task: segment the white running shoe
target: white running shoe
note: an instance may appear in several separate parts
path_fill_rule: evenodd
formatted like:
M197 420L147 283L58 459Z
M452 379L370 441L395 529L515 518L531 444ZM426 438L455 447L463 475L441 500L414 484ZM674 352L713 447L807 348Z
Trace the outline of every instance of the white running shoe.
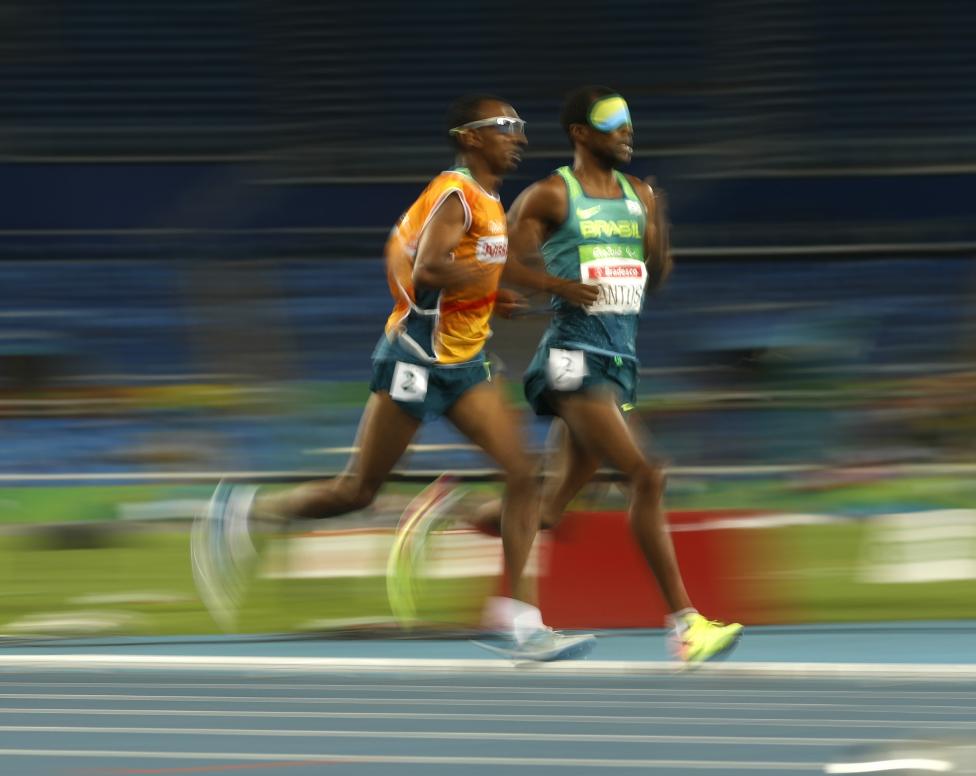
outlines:
M592 634L570 635L545 627L534 632L520 643L513 638L509 638L497 645L490 642L474 641L477 646L512 660L549 662L557 660L584 659L596 645L596 637Z
M257 555L249 530L249 516L258 487L250 485L237 485L222 480L216 488L205 513L196 518L192 528L190 545L193 574L201 599L217 624L226 632L234 629L237 612L241 604Z

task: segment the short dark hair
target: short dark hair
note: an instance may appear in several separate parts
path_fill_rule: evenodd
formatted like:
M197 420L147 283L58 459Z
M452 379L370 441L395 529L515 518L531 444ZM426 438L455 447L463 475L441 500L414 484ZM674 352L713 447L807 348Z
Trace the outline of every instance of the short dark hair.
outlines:
M580 87L569 93L565 99L560 118L561 124L568 137L570 134L570 125L575 124L588 124L589 109L598 98L617 93L617 91L606 86L594 85L588 85Z
M461 96L450 105L446 115L447 129L449 140L455 148L461 148L456 135L449 130L479 119L479 109L483 103L491 101L506 102L498 97L487 93L476 93Z

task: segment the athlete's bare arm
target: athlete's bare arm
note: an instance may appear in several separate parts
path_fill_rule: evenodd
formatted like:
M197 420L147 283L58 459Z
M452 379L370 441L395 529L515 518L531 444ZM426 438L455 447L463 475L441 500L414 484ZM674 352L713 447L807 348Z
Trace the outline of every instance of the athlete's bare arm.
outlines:
M564 184L558 177L554 176L535 183L522 192L509 210L509 258L503 276L508 282L556 294L574 304L583 306L595 302L598 296L596 287L577 281L559 278L530 268L543 264L541 257L541 246L566 218L568 202Z
M418 244L413 271L413 280L415 285L431 288L455 288L469 283L476 270L474 266L455 263L453 254L465 232L465 211L458 194L451 194L439 207L423 230Z
M670 231L667 219L666 202L663 191L654 189L648 183L629 175L627 176L644 205L647 213L647 222L644 239L645 261L648 272L648 288L653 291L663 285L673 269L673 262L670 246Z

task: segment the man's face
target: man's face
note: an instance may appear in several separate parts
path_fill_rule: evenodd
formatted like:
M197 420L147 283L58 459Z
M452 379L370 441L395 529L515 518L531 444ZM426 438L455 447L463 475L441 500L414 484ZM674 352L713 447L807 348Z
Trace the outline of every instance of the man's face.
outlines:
M633 154L633 129L629 108L624 98L618 94L613 93L599 96L591 105L588 112L587 123L576 125L575 142L580 142L598 159L613 167L624 166L631 161Z
M485 159L493 173L501 175L514 171L521 161L523 149L528 145L523 126L518 123L500 122L502 123L466 130L473 133L471 148ZM521 120L513 107L503 102L491 100L482 103L479 107L478 120L486 120L496 118Z
M634 135L632 126L628 124L609 132L602 132L590 126L584 127L585 144L596 157L605 161L615 168L626 166L632 160L633 154Z

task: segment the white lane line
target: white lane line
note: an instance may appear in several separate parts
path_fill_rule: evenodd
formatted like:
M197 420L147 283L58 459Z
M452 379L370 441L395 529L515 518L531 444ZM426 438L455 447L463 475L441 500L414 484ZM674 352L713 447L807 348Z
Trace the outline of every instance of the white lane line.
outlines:
M121 669L143 669L231 671L294 671L308 673L367 672L392 673L400 672L486 674L499 672L524 676L528 674L590 676L685 674L720 676L763 676L865 678L870 677L967 680L976 679L976 664L840 663L721 662L689 666L673 661L560 661L545 663L515 664L508 660L484 659L419 659L205 656L173 656L87 653L83 654L0 654L0 668Z
M299 762L313 764L358 764L481 765L500 767L575 767L644 769L651 768L683 768L703 770L791 770L822 771L821 764L806 762L770 762L715 760L561 758L519 757L416 756L319 754L305 755L286 753L188 752L154 751L18 749L0 749L0 756L17 756L47 758L90 758L188 760L219 760L231 762Z
M107 682L45 681L23 682L4 681L0 676L0 688L27 687L34 689L45 687L68 689L94 687L104 688L108 683L112 688L169 689L205 689L250 691L271 690L294 690L305 695L313 691L351 691L356 693L355 697L361 697L363 692L420 693L469 695L473 692L507 695L557 695L561 696L588 695L618 696L624 695L726 698L739 694L751 697L764 696L778 697L819 696L896 700L896 699L969 700L976 702L976 692L962 691L886 690L811 689L799 686L792 689L766 689L754 687L722 687L707 689L652 686L638 687L580 687L569 685L534 686L466 685L380 684L270 683L206 683L111 681Z
M292 696L204 695L60 693L0 693L0 698L14 700L59 700L133 702L149 701L159 703L235 703L251 705L314 706L484 707L489 706L513 708L550 707L565 708L567 701L560 699L529 699L483 698L479 699L411 698L300 698ZM709 708L729 710L759 709L827 709L842 708L846 711L875 712L895 712L891 704L853 704L848 701L834 702L709 702ZM690 701L590 700L575 700L573 706L577 708L626 708L667 709L700 708L702 702ZM916 704L905 710L923 714L976 711L976 705Z
M904 772L949 772L955 769L952 762L931 758L917 758L901 758L853 763L845 763L829 764L824 767L824 772L828 774L854 774L887 772L891 771Z
M443 740L558 742L577 741L597 743L719 744L726 745L805 746L825 746L865 744L907 743L901 738L877 738L867 741L863 738L759 736L732 736L720 735L704 736L637 734L608 734L457 731L424 731L260 729L238 728L197 728L193 727L165 728L156 727L50 726L9 725L0 727L0 733L24 733L106 735L174 735L195 736L333 738Z
M760 725L788 727L934 729L939 730L947 729L970 730L976 729L976 720L858 719L821 719L801 717L753 717L737 715L733 718L727 716L695 717L678 716L592 715L438 713L432 712L267 711L200 709L122 709L96 709L85 707L66 707L41 709L28 707L0 707L0 715L12 714L19 718L30 716L82 715L108 717L189 717L266 719L269 715L283 719L407 720L451 722L455 721L503 723L586 724L635 725L699 725L703 726Z

